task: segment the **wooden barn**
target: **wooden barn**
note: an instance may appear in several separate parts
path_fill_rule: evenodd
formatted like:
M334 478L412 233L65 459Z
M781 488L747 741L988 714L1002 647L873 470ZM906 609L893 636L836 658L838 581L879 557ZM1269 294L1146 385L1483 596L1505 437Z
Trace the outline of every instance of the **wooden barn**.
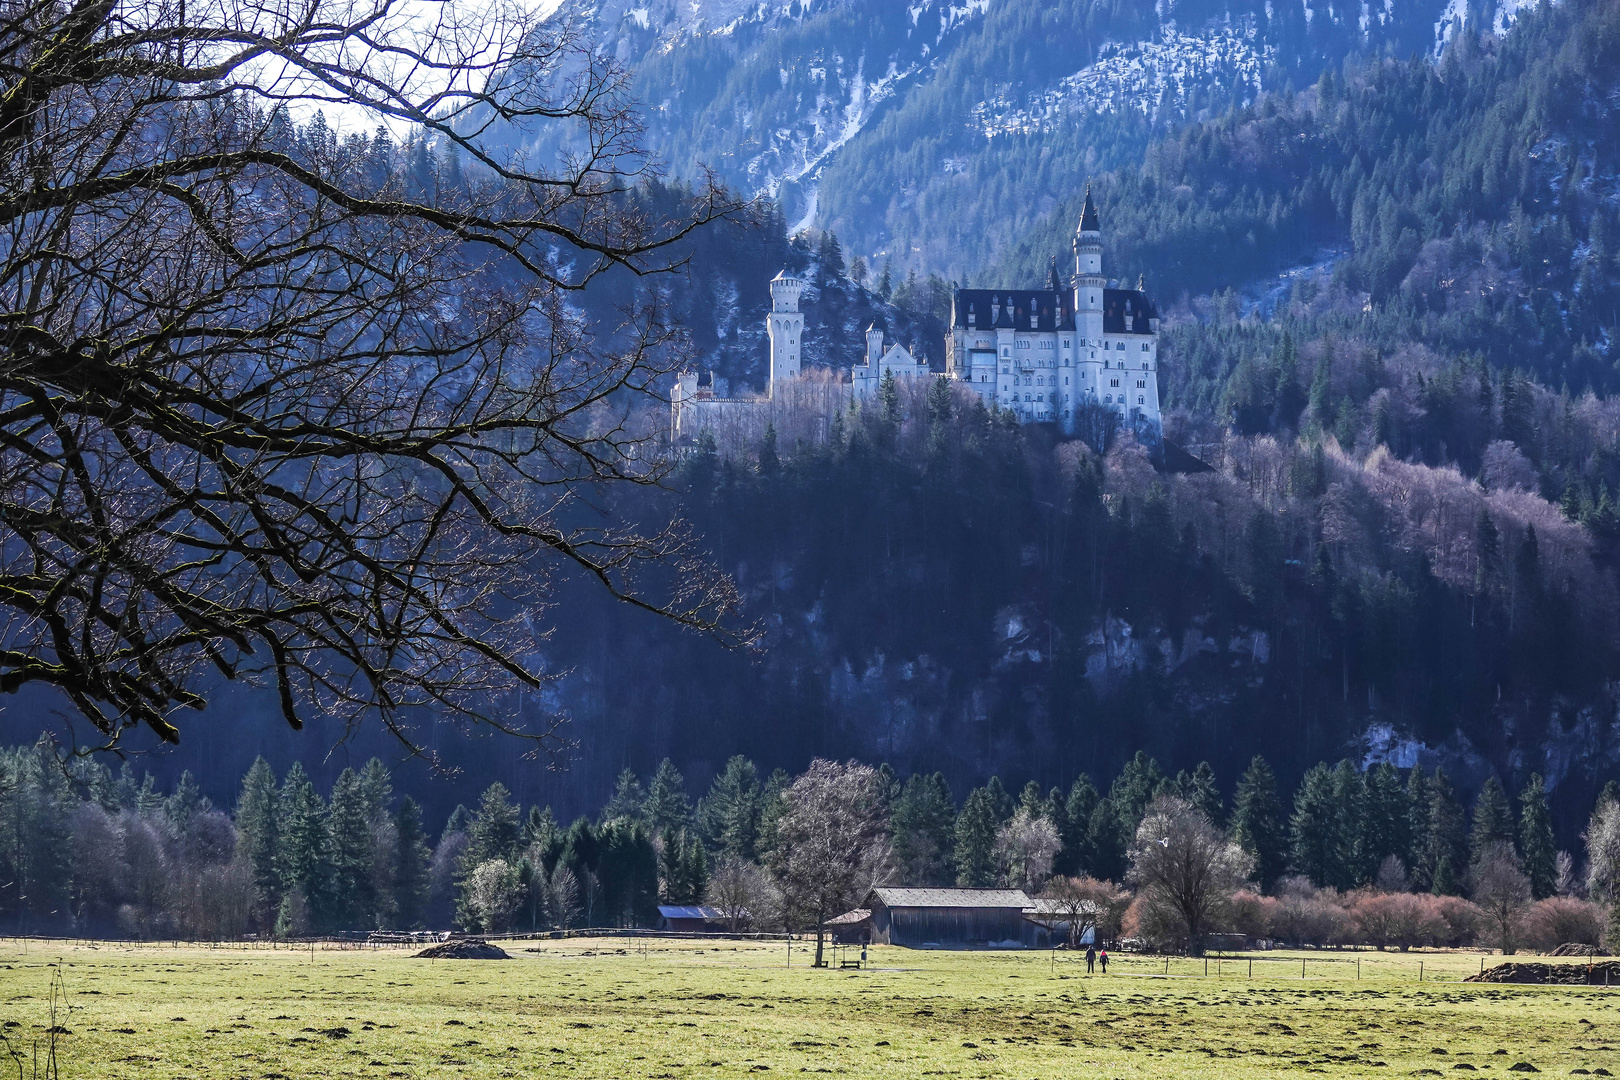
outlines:
M704 905L660 905L658 909L659 915L659 929L675 932L718 932L726 929L724 914L719 909Z
M1024 914L1033 902L1023 891L1014 889L919 888L882 888L873 889L862 906L870 912L872 941L911 947L954 947L979 946L1030 947L1037 944L1036 936L1044 931L1027 921Z

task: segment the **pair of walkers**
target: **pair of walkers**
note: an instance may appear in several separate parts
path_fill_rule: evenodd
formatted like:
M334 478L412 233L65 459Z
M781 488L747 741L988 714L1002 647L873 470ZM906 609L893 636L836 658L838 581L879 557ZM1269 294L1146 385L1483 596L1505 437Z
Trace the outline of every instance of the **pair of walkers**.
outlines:
M1094 973L1096 963L1100 960L1102 973L1106 975L1108 964L1108 955L1105 948L1099 952L1094 946L1088 945L1085 957L1086 961L1086 970L1088 974Z

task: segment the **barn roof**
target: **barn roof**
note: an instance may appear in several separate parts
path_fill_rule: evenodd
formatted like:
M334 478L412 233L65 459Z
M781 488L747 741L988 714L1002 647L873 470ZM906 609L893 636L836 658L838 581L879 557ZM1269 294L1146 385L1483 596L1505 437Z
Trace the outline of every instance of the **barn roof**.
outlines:
M660 916L666 919L686 919L719 920L724 918L723 913L717 908L704 905L689 905L683 906L661 905L657 908Z
M937 888L904 888L884 887L873 890L868 900L868 907L873 900L884 907L929 908L969 908L1024 909L1030 907L1032 902L1029 896L1021 890L1013 889Z
M828 920L826 926L856 925L871 919L871 911L866 908L857 908Z

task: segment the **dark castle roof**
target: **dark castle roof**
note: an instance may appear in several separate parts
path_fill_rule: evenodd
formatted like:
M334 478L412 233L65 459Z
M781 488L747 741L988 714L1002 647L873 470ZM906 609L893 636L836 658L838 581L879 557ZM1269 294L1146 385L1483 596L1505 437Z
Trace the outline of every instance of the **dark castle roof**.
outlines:
M1088 184L1080 222L1078 228L1078 232L1100 232L1100 221L1098 213L1092 199L1089 184Z
M1103 303L1104 333L1109 334L1149 334L1153 332L1149 320L1157 318L1158 314L1151 300L1139 290L1105 289Z
M1073 297L1067 290L986 290L960 289L955 291L953 301L952 324L964 328L968 326L967 312L974 312L976 329L1003 327L1025 332L1074 330ZM1035 326L1031 328L1028 316L1032 308L1037 316Z
M1049 332L1076 329L1072 293L1065 289L1025 290L992 290L958 289L953 296L952 326L968 328L968 311L975 314L974 329L1007 328L1027 332L1031 331L1028 316L1033 305L1037 318L1033 330ZM1150 320L1159 317L1154 304L1141 290L1105 289L1103 301L1104 332L1108 334L1152 334Z

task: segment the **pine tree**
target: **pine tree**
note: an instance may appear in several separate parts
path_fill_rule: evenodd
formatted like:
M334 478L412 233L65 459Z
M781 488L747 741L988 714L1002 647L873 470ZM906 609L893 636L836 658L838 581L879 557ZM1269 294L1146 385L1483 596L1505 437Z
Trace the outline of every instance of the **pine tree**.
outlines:
M1255 860L1254 876L1263 888L1269 888L1285 870L1287 858L1287 838L1284 830L1282 807L1278 796L1275 776L1267 762L1258 755L1253 758L1238 785L1234 798L1231 826L1233 837Z
M164 801L163 814L173 836L181 836L187 831L194 816L210 808L208 800L203 797L197 780L189 770L184 770L171 794Z
M1091 857L1090 864L1081 868L1094 877L1117 882L1124 879L1128 846L1126 839L1127 826L1112 796L1098 800L1089 820L1087 842ZM1134 835L1135 824L1128 827Z
M1405 868L1411 866L1411 818L1408 798L1396 766L1386 761L1371 769L1365 777L1366 790L1360 844L1363 855L1363 865L1374 873L1387 857L1396 856Z
M877 295L886 302L890 300L892 292L892 261L886 258L876 288Z
M1054 873L1070 876L1088 872L1094 860L1094 853L1089 842L1089 828L1092 815L1098 803L1099 795L1089 776L1082 773L1073 783L1064 802L1063 821L1059 829L1062 846L1054 863Z
M683 856L682 875L686 893L690 898L689 902L695 904L702 902L707 891L708 875L707 857L704 844L695 836L687 836L683 845Z
M467 830L468 846L464 861L465 872L469 872L484 862L493 859L512 861L517 857L521 836L521 818L519 808L510 801L508 789L498 781L493 783L484 791L477 811L472 817Z
M1532 894L1535 899L1544 899L1555 894L1557 882L1557 849L1546 796L1544 781L1539 774L1533 774L1519 796L1521 807L1519 837L1525 872L1530 879Z
M909 886L944 886L954 879L951 866L955 841L955 803L943 773L913 774L906 782L890 813L890 824L894 855L901 877L901 884Z
M881 407L881 416L885 424L892 429L898 426L901 420L900 403L897 381L892 370L886 370L879 386L879 399Z
M1188 802L1218 828L1222 827L1225 815L1222 799L1213 769L1209 762L1201 760L1184 789L1184 796Z
M1122 849L1132 841L1147 805L1164 779L1164 775L1156 760L1139 750L1126 765L1111 787L1109 797L1119 824Z
M709 844L718 853L727 857L748 861L756 860L761 796L757 767L743 755L734 755L715 779L707 795L699 802L698 815Z
M1003 824L1011 818L1015 811L1015 803L1011 795L1006 790L999 776L992 775L985 787L995 812L997 825Z
M523 831L523 842L531 858L538 859L538 868L548 874L552 871L561 852L564 840L563 834L557 824L549 805L544 807L531 807Z
M758 853L762 860L776 849L779 823L786 809L785 793L793 779L783 770L779 768L774 770L767 780L761 795L761 808L758 844Z
M961 887L987 887L995 884L996 870L994 847L1001 821L994 792L988 786L971 790L956 820L954 858L957 874L957 884Z
M1333 885L1341 873L1341 867L1346 857L1346 838L1340 831L1341 819L1334 789L1333 773L1325 763L1319 763L1305 773L1295 794L1290 824L1292 868L1319 886Z
M1421 766L1413 765L1406 787L1411 857L1408 864L1414 886L1420 891L1428 890L1432 882L1431 878L1433 867L1429 860L1428 847L1430 802L1429 781L1423 776Z
M251 920L263 933L271 930L280 905L281 892L277 861L280 827L280 807L274 771L267 761L260 755L245 775L236 809L235 821L238 840L238 852L246 859L252 878L253 897L251 905Z
M446 820L445 826L441 833L440 844L446 838L457 833L466 834L470 825L472 815L465 805L458 803Z
M688 828L692 822L692 810L690 801L684 789L684 778L669 758L665 758L658 766L649 786L645 817L654 833L660 835L669 829L678 831Z
M373 870L376 859L372 817L359 777L351 768L345 768L333 786L328 814L328 825L331 837L332 888L333 902L330 925L337 929L376 929L375 915L378 907Z
M1501 784L1494 775L1487 778L1474 805L1472 826L1470 834L1470 865L1477 865L1495 844L1504 843L1513 846L1517 838L1517 829L1511 802Z
M153 776L149 773L143 773L141 787L137 790L135 808L140 815L149 819L154 819L164 814L166 799L158 789Z
M1366 785L1363 775L1352 760L1344 759L1333 769L1333 797L1337 818L1335 829L1341 845L1340 859L1328 882L1334 887L1347 890L1370 881L1377 869L1377 863L1370 860L1370 853L1365 846Z
M324 929L331 906L332 847L325 805L300 762L295 762L284 778L281 793L281 827L278 850L278 872L284 891L283 911L288 893L298 893L294 907L304 906L310 929Z
M415 929L423 925L430 883L429 873L431 854L424 831L421 808L412 797L402 798L395 820L395 834L397 846L394 879L394 908L396 925L403 929Z
M621 771L617 779L614 793L602 810L601 819L605 821L620 818L638 820L642 818L646 808L646 793L639 779L633 770L627 767Z
M1438 768L1426 784L1429 803L1429 811L1422 865L1430 869L1430 888L1436 895L1457 893L1459 889L1459 868L1467 866L1467 835L1464 811L1443 771Z
M1037 781L1029 780L1021 791L1018 803L1018 808L1025 811L1032 817L1043 817L1050 818L1052 810L1051 804L1043 793L1040 785Z
M759 455L759 469L760 475L768 478L776 475L780 467L780 459L778 453L778 438L774 422L769 422L765 431Z

